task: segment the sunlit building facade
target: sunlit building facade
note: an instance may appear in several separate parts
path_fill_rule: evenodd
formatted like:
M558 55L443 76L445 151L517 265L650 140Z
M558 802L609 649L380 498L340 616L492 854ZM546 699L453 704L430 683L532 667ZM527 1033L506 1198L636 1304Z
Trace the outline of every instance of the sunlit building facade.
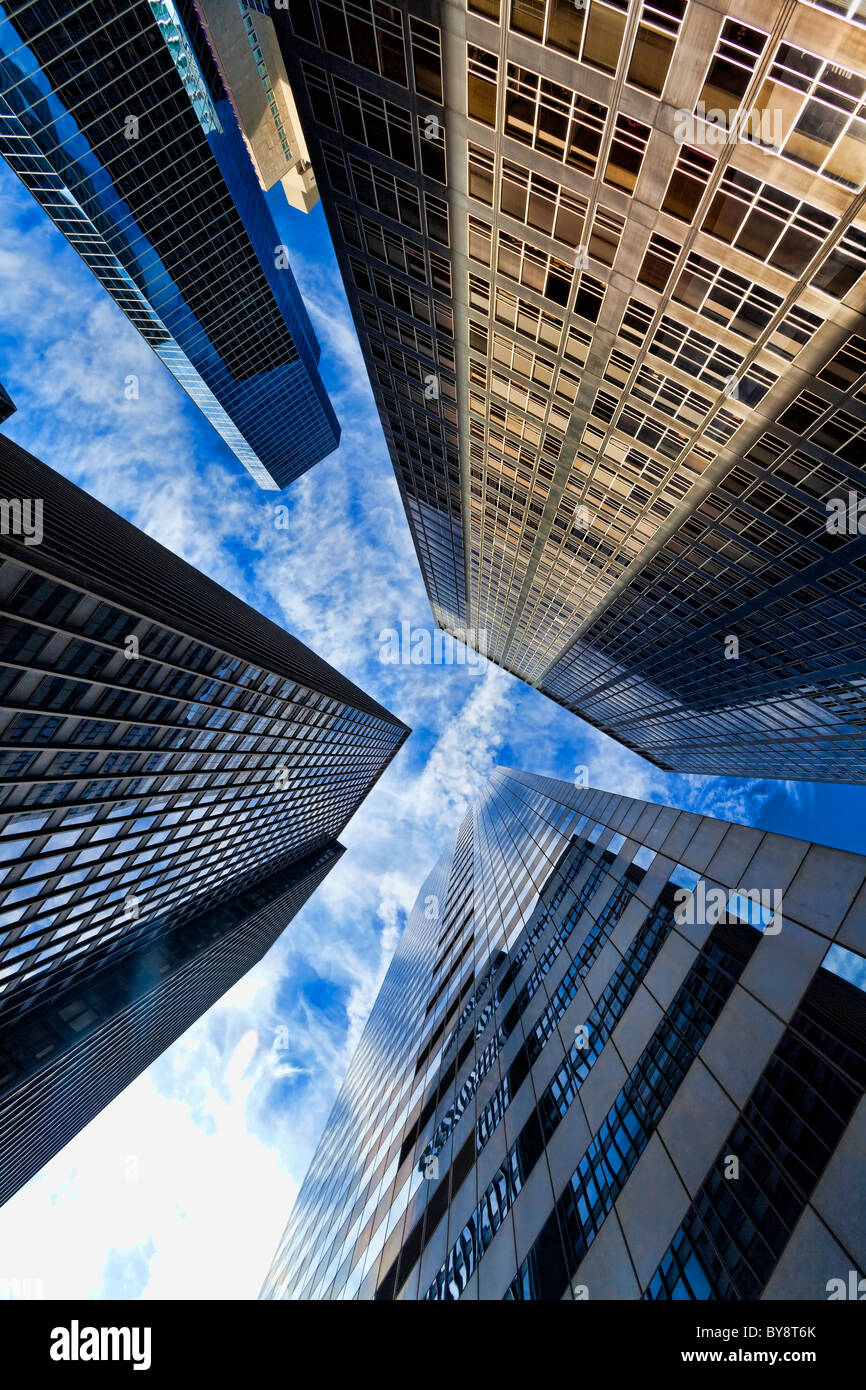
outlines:
M4 499L0 557L0 1179L0 1202L8 1197L266 952L343 851L337 837L408 735L408 728L293 637L7 439L0 437L0 495Z
M300 1192L261 1295L266 1298L456 1300L821 1299L866 1269L866 1227L852 1194L863 1190L866 1128L866 857L523 772L497 769L423 886Z
M193 0L13 0L0 6L0 153L261 487L280 490L336 448L341 432L319 372L320 349ZM119 393L124 390L124 374L116 365Z
M319 202L315 178L270 14L269 0L194 0L246 143L261 187L267 191L279 182L291 207L307 213Z
M679 771L852 781L866 780L864 697L866 458L866 14L859 0L719 3L690 0L439 0L393 4L294 0L274 18L436 622L445 629L472 632L484 654L662 767ZM829 525L841 498L850 504L845 526Z

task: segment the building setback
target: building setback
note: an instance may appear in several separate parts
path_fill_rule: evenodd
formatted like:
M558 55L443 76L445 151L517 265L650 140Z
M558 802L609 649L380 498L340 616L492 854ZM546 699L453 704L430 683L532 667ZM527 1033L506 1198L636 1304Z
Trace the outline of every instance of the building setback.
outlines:
M298 0L273 15L436 622L447 631L469 631L484 654L666 770L863 782L866 778L864 674L866 535L866 212L866 25L858 2L746 0L732 8L693 1L440 0L392 5ZM845 524L832 522L845 498Z
M266 952L343 851L337 837L408 735L407 727L282 629L0 435L0 494L4 506L0 539L0 1202L4 1201Z
M315 179L269 11L269 0L194 0L244 137L261 187L267 190L280 183L290 205L307 213L319 202Z
M318 370L320 350L193 0L13 0L0 10L0 153L263 489L282 489L336 448L341 432ZM123 370L117 366L119 392L125 388Z
M261 1295L266 1298L455 1299L825 1299L866 1269L866 1227L851 1195L863 1189L866 1129L866 857L520 771L497 769L423 886L310 1166Z

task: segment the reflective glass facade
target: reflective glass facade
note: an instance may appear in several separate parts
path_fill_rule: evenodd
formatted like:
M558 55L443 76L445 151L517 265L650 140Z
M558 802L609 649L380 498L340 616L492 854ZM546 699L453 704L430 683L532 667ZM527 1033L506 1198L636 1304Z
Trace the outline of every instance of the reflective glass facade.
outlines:
M8 393L0 382L0 423L3 423L15 411L15 405Z
M9 441L0 437L0 496L6 499L0 555L0 1146L0 1200L48 1156L262 955L341 851L336 838L409 733L404 725L294 638ZM123 1010L141 1011L141 990L150 991L143 1034L117 1032ZM54 1112L81 1117L71 1131Z
M692 0L443 0L396 4L296 0L274 16L434 615L441 628L471 632L486 655L659 765L677 771L854 781L866 780L863 598L866 543L858 518L836 531L827 522L838 499L866 501L866 214L866 27L861 4L741 4L734 13Z
M0 152L259 484L268 489L282 489L337 446L340 430L317 369L320 350L192 0L89 0L16 0L0 5Z
M421 890L304 1183L262 1292L265 1298L458 1299L827 1298L826 1281L866 1267L866 1233L851 1212L851 1193L864 1183L866 1028L866 980L866 857L516 771L498 769ZM682 908L714 890L725 898L725 912Z
M334 842L321 850L296 861L205 910L178 916L179 928L166 923L161 933L142 942L119 960L105 957L95 941L86 970L67 989L61 977L32 1013L0 1025L0 1203L6 1200L129 1083L147 1067L264 955L344 851Z

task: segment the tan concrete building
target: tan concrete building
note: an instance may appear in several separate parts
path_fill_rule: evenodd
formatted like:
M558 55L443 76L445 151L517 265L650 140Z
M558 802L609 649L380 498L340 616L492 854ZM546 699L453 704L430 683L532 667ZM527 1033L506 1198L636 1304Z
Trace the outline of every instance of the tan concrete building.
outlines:
M237 0L194 0L231 99L257 175L263 189L269 190L279 181L291 206L308 213L319 200L314 174L266 0L252 0L240 5Z
M866 776L866 614L862 606L866 512L866 215L866 13L856 0L587 0L435 0L389 5L373 0L293 0L274 16L432 607L440 627L473 631L489 657L661 766L681 771L862 781Z

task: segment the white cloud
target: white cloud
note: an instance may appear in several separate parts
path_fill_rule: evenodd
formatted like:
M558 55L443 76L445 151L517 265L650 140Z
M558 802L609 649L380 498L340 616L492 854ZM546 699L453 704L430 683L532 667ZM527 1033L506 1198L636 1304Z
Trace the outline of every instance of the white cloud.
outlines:
M160 1094L147 1073L132 1084L0 1212L0 1279L38 1279L44 1298L72 1299L84 1297L255 1298L276 1244L273 1209L287 1208L294 1199L295 1181L281 1169L277 1154L246 1130L244 1099L252 1083L241 1074L249 1050L231 1053L216 1067L202 1039L187 1040L185 1061L192 1083L179 1099ZM201 1096L196 1106L189 1103L189 1096Z

